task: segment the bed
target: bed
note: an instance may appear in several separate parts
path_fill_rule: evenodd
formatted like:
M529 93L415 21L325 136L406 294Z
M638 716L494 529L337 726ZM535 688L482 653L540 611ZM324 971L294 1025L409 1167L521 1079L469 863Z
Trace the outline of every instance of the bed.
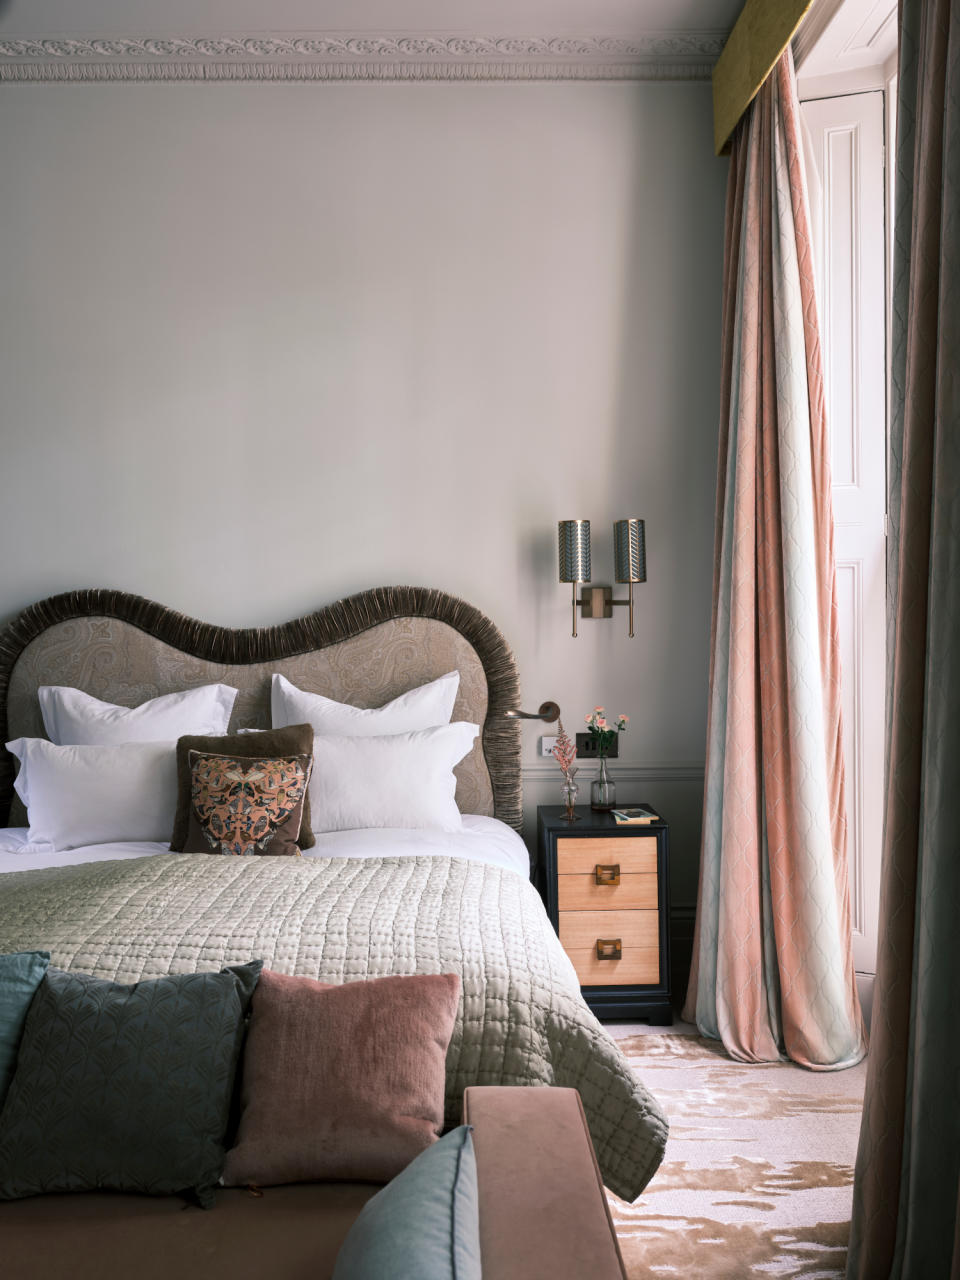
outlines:
M577 979L530 881L527 854L521 838L520 728L504 713L520 704L515 660L497 628L476 609L445 593L416 587L367 591L279 627L239 631L200 623L134 595L110 591L81 591L54 597L28 608L0 633L0 742L44 737L37 692L44 685L66 686L127 708L158 696L219 682L237 689L229 730L270 727L270 678L278 672L301 689L369 709L456 670L461 676L452 718L481 726L475 745L454 770L462 830L442 831L385 828L323 832L303 857L222 857L171 852L164 841L107 842L62 852L38 851L27 840L25 811L14 793L15 760L4 750L0 768L0 952L45 948L59 967L125 982L262 958L270 969L339 983L388 974L458 972L464 989L447 1061L447 1124L456 1124L466 1085L556 1084L576 1087L581 1095L606 1186L622 1198L635 1200L662 1160L668 1126L662 1112L582 1000Z

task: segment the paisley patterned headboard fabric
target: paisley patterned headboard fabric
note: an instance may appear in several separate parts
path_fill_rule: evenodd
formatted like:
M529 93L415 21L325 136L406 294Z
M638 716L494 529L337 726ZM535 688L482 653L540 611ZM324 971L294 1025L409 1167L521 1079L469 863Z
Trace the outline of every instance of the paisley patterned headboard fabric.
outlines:
M519 725L502 713L520 703L516 663L498 628L471 605L437 590L401 587L373 589L348 598L310 615L273 628L237 630L201 623L135 595L109 590L80 591L52 597L23 611L0 635L0 743L19 736L44 736L36 692L41 684L69 685L113 703L132 706L160 694L220 681L239 689L230 728L270 727L270 674L277 670L301 688L362 707L373 707L456 668L462 673L453 719L479 722L482 732L473 751L457 768L457 800L462 812L492 814L519 831L521 820ZM21 801L13 794L14 760L0 747L0 824L23 825Z

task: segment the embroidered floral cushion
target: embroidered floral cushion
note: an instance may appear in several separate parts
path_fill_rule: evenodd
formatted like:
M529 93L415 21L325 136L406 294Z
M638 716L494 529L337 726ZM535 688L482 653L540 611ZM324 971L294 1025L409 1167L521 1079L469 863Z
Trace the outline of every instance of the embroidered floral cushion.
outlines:
M222 852L205 841L194 813L192 799L193 781L190 757L192 752L225 757L262 760L296 757L312 757L313 733L310 725L302 724L279 729L210 736L187 735L177 741L177 809L170 844L171 851ZM309 790L304 801L299 832L293 836L300 849L308 849L316 843L311 827ZM278 847L274 835L258 853L296 853L295 849ZM191 821L197 822L196 830L191 827ZM285 827L284 833L285 841L288 833ZM192 842L188 849L188 836Z
M191 751L189 755L190 777L190 815L184 852L206 852L237 856L264 855L300 855L298 842L312 761L308 754L276 758L247 757Z

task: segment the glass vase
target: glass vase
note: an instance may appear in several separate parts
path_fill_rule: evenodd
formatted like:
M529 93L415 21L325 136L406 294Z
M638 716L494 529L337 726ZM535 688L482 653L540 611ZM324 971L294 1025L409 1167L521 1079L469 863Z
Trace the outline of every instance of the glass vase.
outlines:
M575 807L578 790L577 785L571 776L565 774L562 785L562 797L566 812L566 821L573 822L578 820L575 811Z
M608 774L606 757L601 757L599 775L591 783L591 809L598 811L608 811L613 809L616 803L615 784Z

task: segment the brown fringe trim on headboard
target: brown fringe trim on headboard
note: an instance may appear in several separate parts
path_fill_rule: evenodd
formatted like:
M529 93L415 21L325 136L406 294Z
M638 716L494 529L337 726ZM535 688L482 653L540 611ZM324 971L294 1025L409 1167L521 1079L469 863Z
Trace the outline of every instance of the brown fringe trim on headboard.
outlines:
M117 590L91 589L59 594L28 607L0 632L0 744L8 739L7 696L12 669L24 648L50 626L80 617L103 616L122 620L191 656L226 664L268 662L311 652L352 637L383 622L404 617L429 617L453 627L473 646L483 666L488 686L488 711L482 731L483 750L491 780L496 817L519 831L522 824L519 723L502 715L506 710L519 705L519 682L515 658L498 628L472 605L439 590L415 587L382 587L358 593L305 616L275 627L235 629L200 622L142 597ZM14 761L8 752L0 749L0 825L6 822L13 791Z

